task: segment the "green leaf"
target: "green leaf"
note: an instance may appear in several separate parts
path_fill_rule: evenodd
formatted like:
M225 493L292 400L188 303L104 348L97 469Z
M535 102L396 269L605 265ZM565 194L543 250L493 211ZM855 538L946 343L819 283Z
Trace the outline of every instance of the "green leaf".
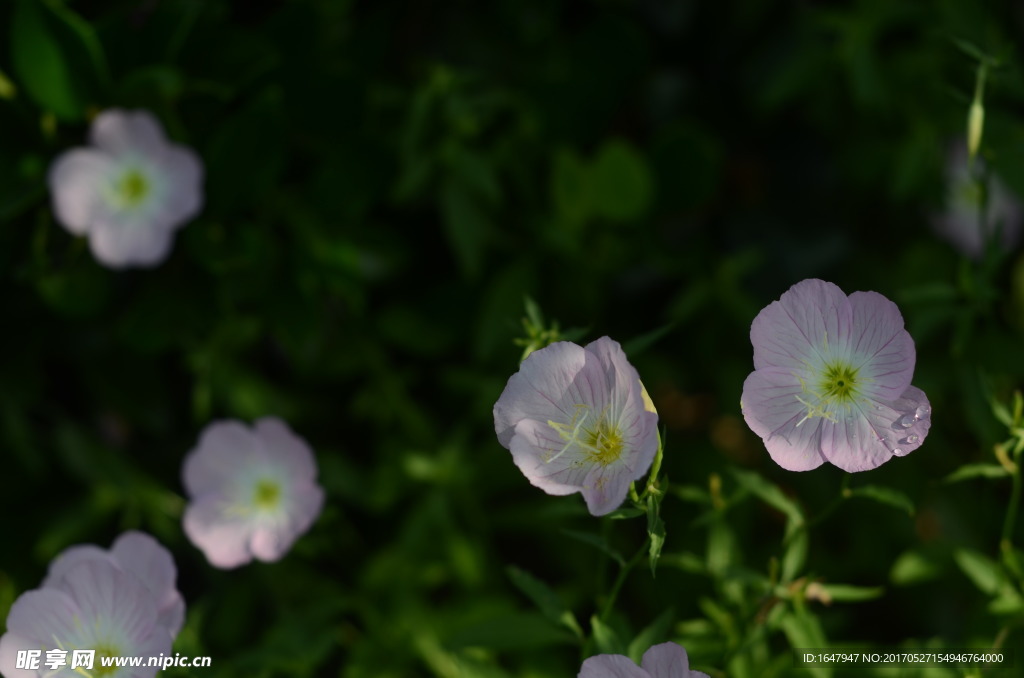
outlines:
M588 195L588 178L586 167L582 161L573 151L564 149L555 153L552 163L551 180L551 192L554 205L568 226L572 227L585 221L590 215L590 207Z
M639 664L642 658L643 653L653 645L664 641L668 635L674 615L674 609L670 607L663 612L648 626L641 630L629 645L627 654L635 663Z
M106 63L98 41L90 26L74 13L56 1L18 0L14 8L10 29L10 40L13 71L28 94L39 106L65 120L76 121L82 118L88 105L95 103L99 83L107 81Z
M763 501L781 512L797 525L804 523L804 517L797 503L785 495L780 488L756 473L735 468L729 470L740 486L748 490Z
M915 550L908 550L899 556L894 563L890 572L890 580L893 584L904 586L917 584L934 579L940 576L943 568L927 555Z
M625 654L626 650L625 645L614 630L603 622L600 619L596 614L591 617L591 627L594 641L601 654Z
M965 465L959 468L944 479L943 483L954 483L969 479L982 477L987 478L1002 478L1008 476L1008 472L1001 465L995 464L976 463Z
M885 591L884 587L867 587L839 584L819 584L820 588L829 599L840 602L855 602L875 599L884 595Z
M552 626L546 616L536 612L513 612L496 615L482 620L477 620L472 624L455 632L445 640L446 647L456 650L466 647L478 647L501 651L514 651L565 643L574 639L565 630Z
M625 560L621 554L609 545L607 539L597 534L568 529L562 529L561 532L574 539L593 546L613 559L620 566L625 566Z
M636 337L628 341L623 344L623 351L629 356L634 357L640 354L675 329L675 322L670 322L651 331Z
M444 227L451 247L455 254L464 274L469 277L475 277L481 271L484 248L489 235L490 224L477 199L470 193L462 182L449 178L442 189L440 206Z
M710 522L707 546L707 570L718 578L724 576L727 569L732 563L735 546L735 539L727 523L717 511Z
M630 144L620 140L606 142L599 151L589 170L588 194L595 213L613 221L630 221L643 215L649 205L652 193L653 180L646 161Z
M781 560L781 581L785 583L793 581L800 573L806 564L809 542L808 533L804 528L795 531L789 539Z
M656 496L654 493L648 495L647 500L647 504L648 524L647 528L650 541L649 552L649 561L652 577L655 575L656 566L666 539L666 531L664 523L659 514L660 500L661 495Z
M1004 578L1003 573L999 566L995 561L980 553L971 549L961 548L954 551L954 559L961 569L982 592L991 595L996 593Z
M781 619L780 625L793 650L827 648L827 642L817 617L805 610L793 610ZM831 669L824 667L808 667L801 670L819 678L827 678L832 675Z
M848 497L864 497L893 507L905 512L909 515L913 515L915 510L912 502L904 493L890 488L879 486L869 485L846 490L844 494Z
M640 509L632 508L620 508L606 515L609 519L618 520L629 519L645 515L646 512Z
M566 626L578 636L582 638L582 630L571 611L566 608L558 596L543 582L524 570L514 566L509 566L506 571L511 580L523 593L527 595L547 618L557 624Z
M660 561L663 566L671 567L675 567L687 572L699 574L707 574L707 568L705 560L693 553L689 552L683 552L679 553L668 553L662 555Z

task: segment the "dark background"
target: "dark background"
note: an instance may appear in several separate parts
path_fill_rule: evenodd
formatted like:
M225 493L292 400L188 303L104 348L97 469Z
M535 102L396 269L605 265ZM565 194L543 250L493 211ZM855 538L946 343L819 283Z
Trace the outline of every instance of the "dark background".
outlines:
M546 583L588 632L617 568L601 551L562 530L578 530L628 557L644 540L643 520L601 522L587 515L580 497L548 498L523 478L493 434L491 408L521 354L525 294L582 343L607 334L623 343L657 405L667 436L664 466L671 488L661 508L669 536L654 579L644 563L627 580L609 622L625 648L640 631L665 614L639 648L671 638L688 647L693 665L716 676L788 676L792 646L959 647L1022 646L1020 581L997 561L1011 484L1007 477L942 483L964 463L995 463L991 446L1007 436L988 400L1006 401L1024 374L1024 266L1017 248L996 248L975 261L935 236L930 221L944 210L947 149L963 142L978 62L972 51L1000 60L987 76L982 158L1013 192L1024 194L1024 91L1019 64L1024 8L1017 2L574 1L401 2L173 0L39 3L20 0L0 6L0 69L18 91L0 100L0 479L0 618L20 592L39 586L50 558L75 542L109 545L122 529L146 529L174 552L190 615L175 650L211 656L213 666L194 675L555 677L578 672L581 643L536 608L505 571L514 564ZM778 468L739 416L739 391L752 366L748 327L759 309L808 276L833 281L846 291L876 290L898 303L918 348L915 384L927 391L935 413L927 443L911 455L848 479L831 465L799 475ZM178 233L170 259L154 270L108 271L53 219L45 170L62 151L86 143L89 117L108 107L149 109L206 163L205 204L201 215ZM181 461L210 420L280 415L314 447L328 500L319 521L282 562L213 570L181 532ZM787 517L734 474L736 469L759 473L811 522L806 562L781 545ZM885 588L864 601L804 601L810 582ZM789 580L770 579L772 558L793 558ZM842 484L877 488L833 506Z

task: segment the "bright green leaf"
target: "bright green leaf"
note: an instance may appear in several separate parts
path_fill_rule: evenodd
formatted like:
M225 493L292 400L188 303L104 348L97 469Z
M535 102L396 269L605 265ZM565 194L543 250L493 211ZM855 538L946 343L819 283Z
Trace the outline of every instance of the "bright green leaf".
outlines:
M595 615L591 617L591 627L594 641L601 654L625 654L626 648L624 644L615 631L603 622Z
M954 483L969 479L982 477L985 478L1000 478L1007 477L1008 473L1001 465L995 464L976 463L965 465L959 468L944 479L944 483Z
M914 506L910 499L902 492L886 487L869 485L851 489L845 491L845 496L850 497L864 497L896 508L906 512L909 516L914 514Z

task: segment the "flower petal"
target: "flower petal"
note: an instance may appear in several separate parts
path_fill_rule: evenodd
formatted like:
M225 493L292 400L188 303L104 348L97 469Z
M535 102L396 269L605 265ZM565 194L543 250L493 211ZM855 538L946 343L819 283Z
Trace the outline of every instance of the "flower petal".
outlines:
M40 644L12 631L8 631L0 637L0 674L5 678L38 678L39 670L20 669L16 668L18 652L26 650L41 650ZM40 664L42 667L42 660L45 660L45 655L42 655Z
M591 468L585 479L581 490L589 511L594 516L604 515L616 509L625 501L630 483L634 480L628 468L621 461L606 465L594 464Z
M82 624L98 634L106 632L114 633L132 644L132 648L120 648L124 654L137 654L134 650L145 642L154 631L157 615L156 601L151 593L134 574L126 573L107 562L86 560L67 573L62 588L74 599L81 611L81 620L96 620Z
M170 229L182 226L197 215L202 207L203 199L202 183L204 171L201 159L192 149L176 144L170 144L161 150L158 165L164 185L163 190L165 198L162 202L160 216L161 223Z
M111 211L103 195L112 173L116 168L114 161L102 153L89 149L74 149L64 153L55 160L48 173L47 181L52 198L54 212L57 219L70 233L83 236L95 225L108 219Z
M578 674L577 678L652 678L648 672L638 666L625 656L621 655L604 654L591 657L584 661Z
M794 375L770 369L762 369L751 373L744 382L741 403L742 414L749 427L762 438L772 459L786 470L803 471L818 467L826 460L821 451L820 416L806 419L807 409L798 399L804 392Z
M90 132L90 140L91 144L115 156L152 155L158 153L167 143L162 127L155 117L147 111L128 111L121 109L108 109L96 116L91 125Z
M109 268L142 267L153 267L163 262L169 254L173 240L173 232L147 223L124 223L124 217L96 223L91 230L89 244L95 258Z
M862 405L857 416L830 431L828 421L823 425L822 446L826 458L836 466L851 473L873 469L895 456L904 456L922 445L930 427L930 405L923 391L912 386L907 388L902 397L894 401L879 401Z
M587 352L581 347L570 342L556 342L530 355L522 363L518 372L512 375L493 409L496 433L502 446L509 448L518 422L528 419L545 422L550 420L564 422L572 419L574 403L581 402L570 395L570 390L587 363Z
M59 585L69 571L83 561L98 560L114 563L114 559L109 552L97 546L89 544L69 547L56 556L51 562L48 568L48 573L41 586L43 589Z
M287 477L294 480L315 480L317 472L317 468L313 451L305 441L298 436L281 420L275 417L265 417L254 422L255 443L253 450L255 456L276 468L280 468Z
M76 627L75 619L82 619L82 612L70 594L62 589L47 588L28 591L20 595L11 606L7 619L8 632L15 633L23 639L33 643L33 647L57 649L55 638L63 642L73 639L80 639L81 629Z
M517 425L509 447L514 461L531 484L553 495L566 495L581 491L590 470L590 464L577 446L565 447L566 443L551 426L534 419L524 419Z
M757 370L773 367L782 368L791 372L801 373L811 364L822 362L822 350L828 342L839 336L842 318L850 314L846 295L835 284L815 279L808 279L795 284L776 301L763 309L753 320L750 335L754 350L754 366Z
M122 534L112 545L111 554L122 568L136 575L147 589L154 595L158 608L160 620L166 627L173 638L180 631L184 618L184 601L176 588L177 570L170 552L150 535L137 531L129 531Z
M237 421L217 421L208 425L203 431L195 448L187 454L183 469L183 481L187 493L194 498L209 492L218 492L227 485L233 482L239 471L248 466L258 444L250 430Z
M684 648L674 642L668 642L652 646L643 655L641 665L653 678L689 678L689 663L687 654Z
M183 521L184 530L190 541L204 553L211 564L221 569L231 569L252 561L252 555L249 549L250 538L254 528L249 520L230 514L226 509L226 500L217 493L210 493L190 503L186 509Z
M849 358L858 366L863 377L871 381L862 389L872 397L893 399L899 397L910 384L914 372L916 353L913 340L905 329L902 316L896 304L877 292L854 292L849 298L852 314L852 324L843 334L842 339Z

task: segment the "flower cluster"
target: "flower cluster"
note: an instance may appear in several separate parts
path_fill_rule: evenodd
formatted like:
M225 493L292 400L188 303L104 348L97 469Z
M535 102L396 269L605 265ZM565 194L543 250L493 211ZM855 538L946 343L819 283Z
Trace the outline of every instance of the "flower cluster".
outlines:
M41 664L37 670L15 668L19 650L95 650L97 661L104 657L170 654L172 644L184 621L185 603L176 588L177 569L169 552L149 535L133 531L122 534L108 551L92 545L70 547L51 562L48 574L40 588L23 593L13 604L7 618L7 631L0 639L0 673L6 678L55 675L56 671ZM118 675L135 678L152 678L160 667L138 667ZM65 666L61 673L70 675L70 669Z

